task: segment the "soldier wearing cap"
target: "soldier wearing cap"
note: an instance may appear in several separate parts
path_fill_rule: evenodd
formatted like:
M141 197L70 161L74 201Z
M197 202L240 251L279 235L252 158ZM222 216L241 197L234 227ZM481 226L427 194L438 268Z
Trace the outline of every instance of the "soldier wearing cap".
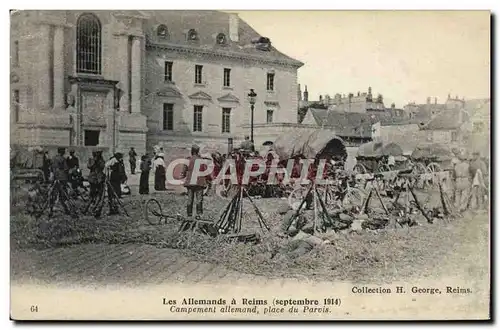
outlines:
M66 150L65 148L58 148L58 153L53 159L51 164L53 177L55 183L54 190L55 193L62 205L66 214L70 214L65 203L67 199L68 170L68 166L65 158L64 157Z
M84 212L86 212L92 203L101 196L104 188L105 180L105 176L104 172L105 166L105 162L102 156L102 151L98 150L94 150L92 153L92 157L90 157L88 161L87 166L90 171L88 178L88 181L90 185L90 190L89 195L90 199ZM99 209L95 209L95 216L98 217L100 216L102 208L102 203L99 203Z
M461 211L465 210L467 207L470 188L470 174L469 163L466 156L465 152L462 152L459 156L459 163L455 165L454 169L455 185L455 204L457 208Z
M484 197L487 193L486 185L484 180L487 176L487 167L484 161L480 158L480 153L476 151L473 154L473 158L470 164L470 177L472 184L471 201L474 202L476 208L480 208L484 207L485 201Z
M207 185L207 178L204 176L198 176L197 178L193 178L193 173L195 169L195 166L200 166L199 171L201 172L207 170L207 164L202 161L203 158L200 155L200 149L198 145L193 145L191 149L191 157L189 157L189 162L188 166L184 168L183 175L185 179L184 185L188 191L187 216L190 217L193 215L193 206L195 198L196 200L196 210L197 216L201 216L203 213L203 192Z
M68 165L69 173L69 179L74 190L75 189L82 183L80 182L79 181L79 172L78 174L79 166L79 161L78 157L75 156L75 152L74 150L70 150L70 156L68 156L66 160Z

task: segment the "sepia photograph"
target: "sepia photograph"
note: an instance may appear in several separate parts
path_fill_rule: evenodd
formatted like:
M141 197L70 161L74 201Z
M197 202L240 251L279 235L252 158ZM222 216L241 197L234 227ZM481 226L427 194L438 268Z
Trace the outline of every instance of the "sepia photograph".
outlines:
M10 232L10 318L15 321L44 320L484 320L491 319L490 177L491 45L492 13L488 10L159 10L11 10L10 15Z

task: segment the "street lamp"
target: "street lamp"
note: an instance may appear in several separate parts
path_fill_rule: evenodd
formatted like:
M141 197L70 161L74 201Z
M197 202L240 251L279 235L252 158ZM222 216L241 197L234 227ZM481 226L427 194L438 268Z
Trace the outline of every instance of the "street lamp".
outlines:
M251 107L251 139L252 145L254 142L254 138L253 134L254 128L253 129L254 121L254 107L256 102L256 98L257 94L254 91L254 89L250 89L250 93L248 95L249 102Z

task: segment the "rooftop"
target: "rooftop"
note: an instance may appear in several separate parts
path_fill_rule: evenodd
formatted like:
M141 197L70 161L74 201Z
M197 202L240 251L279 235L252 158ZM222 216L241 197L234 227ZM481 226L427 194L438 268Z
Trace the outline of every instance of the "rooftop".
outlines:
M258 59L275 61L294 66L301 67L303 63L284 54L272 46L272 39L269 40L271 45L268 49L258 47L259 39L264 40L266 36L262 36L243 20L235 14L220 11L208 10L197 11L193 10L160 11L141 11L141 14L148 16L144 26L149 45L156 46L178 46L209 51L214 51L222 54L231 55L250 56ZM159 25L164 25L167 33L163 36L158 35ZM196 32L196 40L189 40L188 35L191 30ZM237 39L231 36L237 31ZM219 42L219 39L223 35L223 42ZM230 26L234 28L232 32Z

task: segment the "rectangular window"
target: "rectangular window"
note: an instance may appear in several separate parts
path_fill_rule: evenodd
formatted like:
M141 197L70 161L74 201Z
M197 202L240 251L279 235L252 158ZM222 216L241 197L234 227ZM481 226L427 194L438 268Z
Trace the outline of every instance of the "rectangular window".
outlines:
M273 121L273 115L274 111L272 110L267 110L267 114L266 121L268 123L272 123Z
M194 108L193 128L193 132L202 132L202 126L203 128L202 121L202 114L203 106L195 105Z
M166 61L164 62L165 66L164 73L164 78L166 82L172 82L173 80L172 76L172 72L173 62Z
M267 76L267 91L274 91L274 80L275 74L273 73L268 73Z
M19 120L19 114L20 106L19 102L20 102L19 90L14 90L14 110L15 122L18 122Z
M227 68L224 68L223 86L226 87L230 87L230 79L231 69Z
M202 84L202 83L203 73L202 75L203 66L199 65L196 65L195 68L195 84Z
M173 130L173 123L174 117L173 115L174 105L165 103L164 105L163 103L163 130Z
M85 130L84 135L84 145L87 146L97 146L99 143L99 139L100 131L96 130Z
M223 108L222 111L222 133L230 133L230 123L231 109L229 108Z
M13 62L13 66L18 67L19 65L19 41L15 40L17 41L14 41L14 53Z

